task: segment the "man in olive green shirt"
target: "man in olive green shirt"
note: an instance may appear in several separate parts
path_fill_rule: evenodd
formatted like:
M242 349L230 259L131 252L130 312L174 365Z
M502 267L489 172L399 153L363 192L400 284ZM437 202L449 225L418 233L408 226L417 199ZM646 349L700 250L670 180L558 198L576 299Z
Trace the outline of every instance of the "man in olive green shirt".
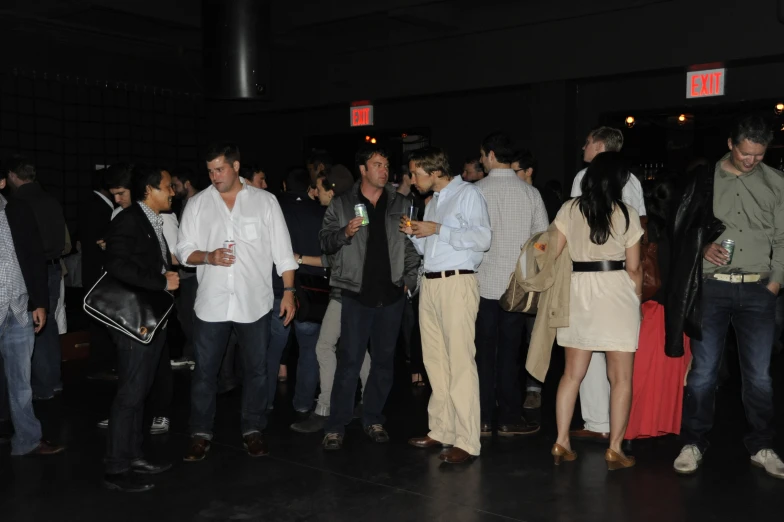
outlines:
M732 154L728 153L716 165L714 181L714 202L713 209L715 217L724 223L726 229L710 248L703 263L703 273L709 276L715 273L726 274L735 272L761 274L769 279L771 292L778 293L779 288L784 282L784 175L779 171L770 167L759 161L750 160L749 165L755 164L748 173L733 166ZM730 263L726 257L726 250L719 245L726 239L734 241L734 252Z
M744 439L753 465L763 468L773 477L784 479L784 464L772 448L775 435L773 427L773 394L770 365L774 341L776 300L784 279L784 174L762 163L767 148L774 136L771 128L761 116L748 116L738 120L728 141L729 152L716 164L714 178L713 213L727 228L717 240L704 248L704 281L702 287L702 340L692 339L692 370L688 375L684 404L681 436L685 445L674 463L675 471L684 475L696 472L708 447L706 436L713 424L715 388L728 326L731 322L737 334L743 389L743 403L751 431ZM732 257L721 244L726 238L735 241Z

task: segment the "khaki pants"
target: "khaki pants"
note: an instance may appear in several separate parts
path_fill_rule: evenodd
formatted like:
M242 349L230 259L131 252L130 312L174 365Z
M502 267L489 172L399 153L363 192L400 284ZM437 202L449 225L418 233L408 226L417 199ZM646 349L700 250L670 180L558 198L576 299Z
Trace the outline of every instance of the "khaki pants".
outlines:
M428 410L430 437L443 443L453 445L475 456L480 454L480 417L479 384L475 358L475 327L479 301L478 283L475 275L454 275L447 278L423 279L419 308L423 361L432 389Z

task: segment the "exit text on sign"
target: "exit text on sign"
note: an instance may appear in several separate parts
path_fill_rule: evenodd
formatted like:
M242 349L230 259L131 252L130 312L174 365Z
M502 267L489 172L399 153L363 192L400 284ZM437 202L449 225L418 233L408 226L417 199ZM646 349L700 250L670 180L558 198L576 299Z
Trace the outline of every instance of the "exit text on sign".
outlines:
M373 105L367 105L363 106L350 107L350 123L351 127L369 126L373 125Z
M723 96L725 93L725 78L726 68L688 72L686 86L686 98L698 98L716 96Z

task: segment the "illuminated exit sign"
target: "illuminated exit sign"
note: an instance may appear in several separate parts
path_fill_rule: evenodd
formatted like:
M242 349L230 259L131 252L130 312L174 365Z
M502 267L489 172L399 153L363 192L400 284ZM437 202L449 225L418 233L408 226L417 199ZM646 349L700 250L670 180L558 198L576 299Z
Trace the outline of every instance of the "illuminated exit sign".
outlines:
M373 105L361 105L359 106L354 106L350 107L350 123L351 127L371 126L374 124L373 115Z
M700 98L718 96L723 96L725 93L725 78L726 70L725 68L688 72L686 86L686 98Z

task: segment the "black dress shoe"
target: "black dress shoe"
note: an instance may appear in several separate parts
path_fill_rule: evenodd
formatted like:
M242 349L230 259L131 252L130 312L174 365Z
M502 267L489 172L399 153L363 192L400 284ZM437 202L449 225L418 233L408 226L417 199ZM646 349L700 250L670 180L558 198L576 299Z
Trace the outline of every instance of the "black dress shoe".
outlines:
M121 474L108 474L104 475L103 484L107 489L117 491L129 493L134 493L148 491L154 488L154 484L150 483L148 480L144 479L133 473L123 473Z
M492 436L492 424L490 423L482 422L480 428L480 436Z
M531 435L539 432L540 428L539 424L503 424L498 427L498 436L510 436Z
M172 463L162 464L158 465L152 464L144 459L137 459L131 462L131 470L136 473L143 474L157 474L165 472L172 468Z

